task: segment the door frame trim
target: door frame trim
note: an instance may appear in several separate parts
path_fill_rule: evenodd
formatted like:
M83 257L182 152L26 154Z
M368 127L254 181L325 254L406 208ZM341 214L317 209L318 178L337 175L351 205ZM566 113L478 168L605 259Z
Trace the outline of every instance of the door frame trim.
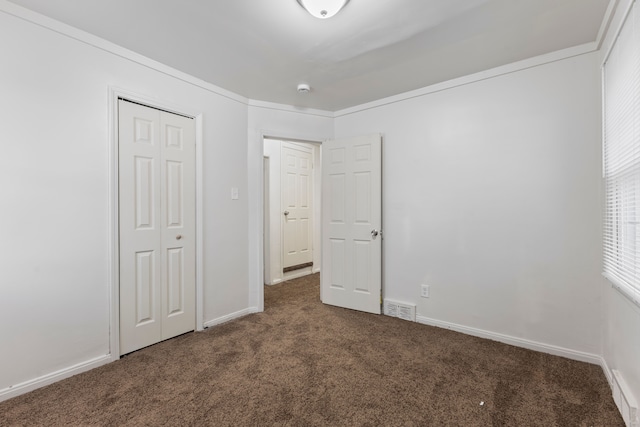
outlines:
M195 317L196 331L204 330L203 319L203 171L203 113L197 109L160 101L151 97L117 87L108 86L108 135L109 146L108 153L109 217L108 231L109 235L109 317L109 356L112 361L120 359L119 298L119 226L118 137L118 99L123 98L153 108L175 113L193 118L195 127L195 211L196 219L195 223L196 241L195 255L196 269L196 298Z
M255 158L258 168L256 176L257 181L250 181L256 183L258 212L257 224L257 241L253 242L250 241L250 251L253 246L257 251L255 260L256 265L249 264L249 293L254 295L251 299L254 304L253 308L258 312L264 311L264 249L264 220L265 216L264 207L264 200L265 196L264 187L264 139L272 139L308 143L317 145L320 151L320 157L322 157L322 143L331 137L322 137L297 134L293 132L279 130L259 129L255 133L250 139L255 139L257 148L259 146L259 153L255 153ZM255 271L252 269L257 267Z

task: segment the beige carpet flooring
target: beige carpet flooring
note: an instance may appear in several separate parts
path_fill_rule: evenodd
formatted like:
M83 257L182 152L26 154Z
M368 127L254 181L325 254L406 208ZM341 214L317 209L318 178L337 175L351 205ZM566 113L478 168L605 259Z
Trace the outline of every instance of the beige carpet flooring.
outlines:
M384 316L371 315L324 305L319 302L319 277L315 275L265 288L265 311L198 333L189 333L131 354L118 361L0 403L0 426L61 426L65 425L144 426L462 426L623 426L600 367Z

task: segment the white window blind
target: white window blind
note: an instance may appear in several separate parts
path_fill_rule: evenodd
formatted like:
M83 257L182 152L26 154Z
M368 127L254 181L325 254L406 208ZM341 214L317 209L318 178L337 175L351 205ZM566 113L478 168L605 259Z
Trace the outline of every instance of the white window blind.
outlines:
M604 226L604 275L627 296L640 305L640 8L635 1L617 39L604 65L604 172L606 199Z

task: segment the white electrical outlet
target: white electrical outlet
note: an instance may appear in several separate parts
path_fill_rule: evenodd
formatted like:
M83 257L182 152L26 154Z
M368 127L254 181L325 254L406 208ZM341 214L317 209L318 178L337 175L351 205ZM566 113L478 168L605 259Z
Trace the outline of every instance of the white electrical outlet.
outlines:
M422 284L421 287L421 297L425 298L429 298L430 292L430 285Z

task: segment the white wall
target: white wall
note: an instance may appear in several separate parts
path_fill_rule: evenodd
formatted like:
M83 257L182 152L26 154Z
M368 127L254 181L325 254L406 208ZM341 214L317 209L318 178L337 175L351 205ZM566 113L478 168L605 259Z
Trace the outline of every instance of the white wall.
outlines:
M319 142L333 137L333 114L328 112L315 110L298 110L292 107L260 102L255 102L249 106L248 133L249 147L248 162L249 202L249 271L250 293L249 305L257 310L263 310L263 243L262 239L263 227L262 219L263 201L263 163L264 147L263 140L264 136L305 141Z
M47 377L58 371L103 359L109 354L110 288L110 162L108 87L113 86L141 94L160 103L180 106L203 113L204 271L204 321L211 320L248 308L247 104L145 66L6 13L5 8L21 9L2 3L0 14L0 50L3 56L0 71L0 114L2 118L3 154L0 158L0 196L3 207L0 214L4 228L0 259L3 276L0 292L0 396L7 393L9 387ZM229 194L232 186L240 188L240 200L232 201Z
M640 400L640 308L607 283L604 289L606 303L605 308L606 320L604 346L604 358L609 369L614 369L619 371L633 394L636 400ZM625 13L631 4L631 0L620 0L600 53L600 61L603 61L613 42L622 23Z
M416 304L422 322L458 327L467 331L549 350L581 359L596 361L601 353L602 321L600 157L600 91L597 54L591 53L445 89L399 102L336 113L335 138L378 132L384 133L383 158L384 297ZM431 298L419 298L420 283L431 284Z

